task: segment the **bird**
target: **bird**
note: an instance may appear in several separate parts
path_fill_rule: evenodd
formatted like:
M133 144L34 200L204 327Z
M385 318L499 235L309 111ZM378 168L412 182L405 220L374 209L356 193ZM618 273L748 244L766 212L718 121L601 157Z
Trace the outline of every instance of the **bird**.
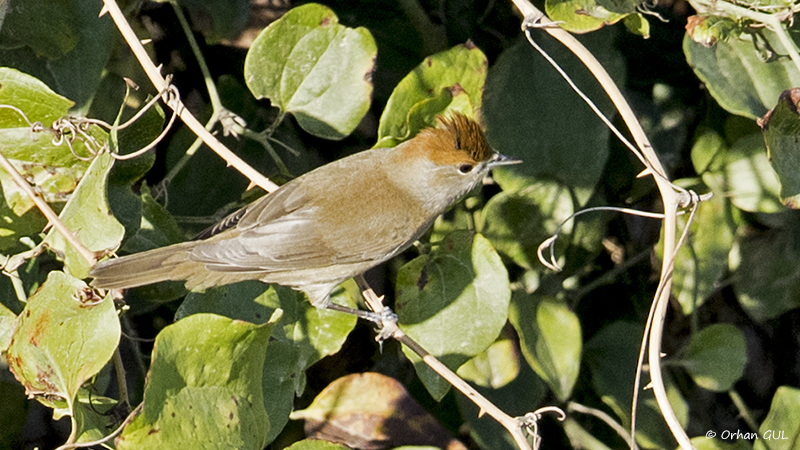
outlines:
M421 237L438 217L483 181L493 167L521 163L518 159L501 154L491 148L479 123L466 115L454 112L447 116L437 116L435 126L423 129L412 138L394 147L365 150L322 166L288 182L275 191L231 214L193 240L100 262L90 271L92 287L106 289L126 289L168 280L184 281L187 290L201 290L247 280L254 280L286 286L305 293L313 307L342 310L350 310L331 303L330 294L338 285L400 254Z

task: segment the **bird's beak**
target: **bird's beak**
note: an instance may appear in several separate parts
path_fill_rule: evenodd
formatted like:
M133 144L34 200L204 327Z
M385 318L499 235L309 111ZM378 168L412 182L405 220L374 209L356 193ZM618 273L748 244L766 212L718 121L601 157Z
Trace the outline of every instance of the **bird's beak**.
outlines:
M499 166L510 165L522 163L522 160L520 159L508 156L495 152L491 158L488 164L489 168L493 168Z

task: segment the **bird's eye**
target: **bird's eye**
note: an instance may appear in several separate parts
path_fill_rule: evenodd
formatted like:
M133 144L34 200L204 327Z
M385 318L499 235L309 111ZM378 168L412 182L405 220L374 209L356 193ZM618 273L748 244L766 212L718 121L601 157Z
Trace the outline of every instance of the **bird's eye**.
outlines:
M467 174L468 173L473 169L474 165L470 164L463 164L458 167L459 172L463 174Z

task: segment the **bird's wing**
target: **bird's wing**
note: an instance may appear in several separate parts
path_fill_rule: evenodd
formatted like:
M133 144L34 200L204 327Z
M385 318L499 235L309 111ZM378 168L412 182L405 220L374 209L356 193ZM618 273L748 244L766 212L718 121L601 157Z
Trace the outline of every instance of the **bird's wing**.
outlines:
M396 208L396 217L377 221L358 216L357 212L346 218L336 218L347 222L345 226L332 226L338 230L333 234L325 230L329 224L318 222L320 205L309 204L301 190L286 185L292 189L282 192L283 188L251 205L234 227L205 241L198 242L191 252L190 259L205 264L209 270L229 272L272 272L302 269L325 268L338 264L362 263L373 261L377 264L405 248L418 234L409 221L407 211L402 208ZM365 198L366 211L370 211L369 199ZM349 194L331 192L332 196Z

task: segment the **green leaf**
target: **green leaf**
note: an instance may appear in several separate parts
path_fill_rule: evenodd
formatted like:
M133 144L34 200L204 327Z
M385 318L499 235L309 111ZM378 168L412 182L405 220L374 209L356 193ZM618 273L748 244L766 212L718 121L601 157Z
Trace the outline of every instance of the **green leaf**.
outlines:
M800 415L800 389L787 386L780 386L773 397L769 412L759 428L758 438L753 445L753 450L791 450L797 448L798 439L800 439L800 423L797 419Z
M788 54L774 32L761 28L757 33L743 34L737 38L733 37L719 42L708 48L692 40L688 34L684 37L683 48L688 61L695 73L705 84L712 95L723 108L732 113L756 119L765 114L774 104L783 90L791 86L800 86L800 74L791 59L777 56ZM767 51L770 46L776 54ZM765 38L769 47L763 42Z
M520 368L520 373L512 382L502 387L494 389L476 387L477 390L495 405L502 405L502 409L511 415L521 415L545 405L545 400L549 394L545 383L524 363ZM495 450L519 450L518 445L514 443L509 433L498 422L484 414L480 414L479 408L470 399L458 393L456 396L461 414L468 426L470 436L478 445L480 449Z
M587 450L612 450L583 427L574 419L568 416L562 425L572 447Z
M65 143L54 145L52 132L33 132L28 124L17 112L4 108L0 112L0 149L22 175L32 183L47 202L63 202L76 186L90 163L76 158ZM12 69L0 68L0 104L15 106L25 114L30 122L40 122L48 128L55 120L66 115L73 102L57 94L37 79ZM0 183L4 200L0 206L3 226L0 230L0 247L7 248L15 245L19 238L40 230L46 223L43 217L34 207L33 202L26 193L19 188L6 171L0 169ZM92 126L86 131L101 144L106 141L106 134L96 126ZM88 152L81 140L76 140L73 147L76 154L87 156Z
M281 316L277 311L266 324L256 325L211 314L196 314L164 328L157 337L154 345L153 359L144 393L144 408L125 428L116 442L117 449L201 447L222 448L263 449L269 427L269 420L263 403L262 376L264 357L272 330Z
M270 429L266 438L267 443L272 442L281 432L289 420L289 416L294 407L295 389L298 378L306 378L299 376L297 371L300 366L301 348L293 343L275 339L270 344L267 350L263 369L262 386L265 408L270 421Z
M480 353L495 341L507 319L510 290L507 272L498 255L484 237L467 231L457 231L448 235L431 254L419 256L402 267L397 275L395 308L399 318L399 324L408 335L453 370ZM413 361L418 375L434 398L441 399L447 392L450 385L426 366L416 354L404 348L405 355ZM450 330L443 339L443 330Z
M743 439L739 439L733 442L727 442L717 439L710 439L705 436L696 436L691 439L692 444L696 450L752 450L753 446L747 441Z
M797 141L800 136L800 118L797 111L797 103L800 99L800 88L795 88L785 91L781 94L777 105L758 121L762 129L770 162L781 183L781 190L780 195L783 203L795 209L800 208L800 146Z
M356 322L354 317L332 311L319 311L319 315L303 296L288 289L254 282L244 282L208 290L204 293L190 292L176 314L178 319L200 313L212 313L243 321L259 324L265 323L279 307L284 311L267 349L263 368L262 385L265 406L270 422L270 429L265 440L270 443L281 431L288 421L292 409L295 392L302 393L305 383L305 369L323 357L338 351ZM337 292L333 297L340 303L345 294ZM299 308L306 315L298 317L295 313ZM295 327L299 328L299 333L292 333Z
M550 237L555 230L574 210L568 190L554 183L538 183L519 191L504 191L492 197L484 208L482 217L484 221L480 229L498 251L523 268L530 269L540 266L537 255L537 248L545 240ZM566 233L569 233L572 223L567 223Z
M0 39L3 49L15 48L4 56L4 65L31 71L47 79L58 92L74 100L82 111L86 110L98 86L110 54L115 30L111 19L108 15L100 16L101 4L94 2L84 2L69 0L12 0L10 4L10 11L0 33Z
M46 85L37 79L22 72L10 68L0 67L0 104L15 106L24 112L30 122L40 122L48 127L54 121L67 113L68 109L75 105L72 101L54 92ZM0 128L5 129L10 128L27 127L27 123L14 111L3 108L0 112Z
M703 182L710 187L715 194L730 199L734 206L745 211L771 213L786 210L779 198L780 183L769 162L765 149L763 138L760 133L749 134L737 140L730 148L726 147L721 137L710 131L705 131L692 147L692 160L698 173L702 174Z
M458 369L457 374L464 379L472 382L479 386L488 387L495 389L505 386L518 376L520 369L518 348L509 336L502 336L485 350L465 363Z
M256 323L263 323L278 309L283 310L283 315L273 335L273 339L281 340L297 348L298 354L292 358L292 366L285 367L285 373L291 373L295 383L294 388L299 394L303 391L305 384L305 370L323 357L337 352L355 325L356 320L354 316L334 311L317 309L311 305L302 293L279 286L268 286L263 283L254 281L238 283L208 290L201 293L191 291L177 313L178 318L186 317L197 313L213 313L240 320ZM355 308L354 295L346 290L334 291L332 301Z
M393 91L380 118L377 147L392 147L407 139L411 138L424 128L435 125L435 116L450 110L457 111L473 117L481 110L484 85L486 81L488 62L482 51L473 45L457 45L450 49L428 57L418 66L403 78Z
M545 0L545 10L548 16L553 20L563 23L562 27L567 30L574 33L584 33L599 29L605 25L615 23L626 16L629 11L622 13L607 9L605 4L613 4L613 1L581 0Z
M53 59L63 56L76 46L79 38L74 21L73 10L73 3L69 0L10 0L8 12L3 22L2 34L3 38L10 38L33 48L37 55Z
M729 390L742 375L747 361L746 345L743 333L733 325L725 324L713 324L696 333L692 338L685 352L674 362L686 369L692 377L696 384L706 389L717 392L724 392Z
M48 62L47 67L55 79L57 91L75 101L81 111L87 110L97 90L106 68L117 31L110 16L106 14L99 16L103 5L93 2L72 1L67 9L70 13L71 26L76 28L77 38L76 46L63 56ZM30 19L37 20L33 17L41 17L42 13L37 10ZM30 23L23 25L30 28Z
M92 442L100 439L110 434L118 426L113 411L114 407L119 406L119 401L114 399L93 394L87 387L82 387L78 393L72 413L75 417L76 427L76 442ZM50 406L54 408L53 420L60 420L62 416L70 413L68 409L62 407L60 401L56 401Z
M134 234L125 241L124 250L129 253L135 253L174 244L183 241L183 233L172 215L147 192L143 192L141 198L135 197L141 204L141 221Z
M66 227L72 231L85 247L94 252L118 248L126 229L110 214L105 193L107 178L114 161L113 157L107 153L102 153L95 158L77 188L59 216ZM54 227L45 239L46 244L63 256L66 270L76 277L83 278L89 276L90 264L77 251Z
M67 143L53 144L53 133L47 131L33 132L30 125L15 111L4 108L0 110L0 142L4 156L10 160L21 174L36 185L46 201L51 202L64 201L68 193L73 191L89 163L76 158ZM0 68L0 104L10 105L20 109L31 123L40 122L47 128L56 120L66 114L73 103L69 100L56 94L39 80L13 69ZM33 202L16 185L4 171L0 171L0 178L6 202L19 217L33 207ZM96 126L91 125L86 132L93 137L102 145L106 139L106 134ZM84 157L91 155L79 138L72 146L75 153Z
M255 98L267 98L284 112L292 113L302 128L315 136L331 139L342 139L353 131L369 108L372 89L371 75L377 50L374 40L365 28L352 29L338 24L338 17L327 7L313 3L294 8L261 32L252 45L245 60L245 80Z
M522 352L527 362L534 370L550 387L558 398L563 401L569 398L577 380L580 368L582 341L581 326L577 316L559 300L538 298L515 292L509 313L509 320L519 334Z
M496 176L505 170L536 179L554 180L582 192L576 192L581 204L589 197L604 170L609 151L608 144L609 130L583 101L527 41L521 41L504 51L490 70L487 82L483 113L489 141L499 152L523 159L523 164L496 171ZM613 107L586 68L567 50L559 43L544 39L539 45L552 56L606 115L613 115ZM600 60L619 84L623 84L621 55L614 49L613 41L615 37L613 30L605 29L580 38L581 42ZM498 176L498 183L506 189Z
M639 349L643 331L642 325L623 321L616 321L602 328L585 344L585 360L595 392L607 406L611 408L620 420L623 427L629 430L631 421L631 403ZM637 410L637 440L643 448L673 448L675 444L674 438L664 421L657 403L651 390L643 390L639 395L639 406ZM688 405L672 382L669 376L665 374L667 396L681 424L685 427L688 422Z
M498 251L525 269L543 268L538 260L537 251L540 244L554 234L560 224L565 224L561 232L565 236L561 242L568 241L568 237L573 231L574 221L565 221L575 210L573 198L569 189L563 185L554 182L540 181L529 185L517 191L504 191L492 197L484 208L482 216L483 221L480 230Z
M9 366L17 378L25 387L29 395L54 395L65 399L71 410L79 387L98 372L110 359L119 342L120 326L111 296L102 299L94 298L83 282L62 272L54 271L48 275L47 280L39 291L30 298L25 309L21 314L8 351Z
M3 304L0 304L0 353L5 352L10 344L15 326L17 315Z
M753 448L747 440L741 439L732 442L728 442L704 436L698 436L691 439L692 444L696 450L752 450Z
M686 33L695 42L707 48L714 46L719 41L723 41L731 38L738 39L738 34L742 31L737 22L731 18L700 14L691 16L687 18Z
M721 195L714 195L710 200L702 202L691 225L690 238L678 251L674 266L673 277L673 294L678 301L684 314L688 316L704 303L707 298L720 287L720 283L728 269L728 255L733 245L736 228L730 216L730 203ZM683 229L686 225L688 215L678 216L678 228ZM663 255L663 235L657 249L660 259Z
M650 25L648 21L643 14L637 12L634 14L630 14L626 15L623 21L624 24L628 30L647 39L650 37Z
M340 444L314 439L306 439L296 442L285 449L288 450L348 450L349 448Z
M761 322L778 316L793 309L800 307L800 299L797 294L800 290L800 227L795 213L783 217L783 223L775 228L760 233L742 237L730 252L730 267L734 270L733 285L740 305L756 321Z

